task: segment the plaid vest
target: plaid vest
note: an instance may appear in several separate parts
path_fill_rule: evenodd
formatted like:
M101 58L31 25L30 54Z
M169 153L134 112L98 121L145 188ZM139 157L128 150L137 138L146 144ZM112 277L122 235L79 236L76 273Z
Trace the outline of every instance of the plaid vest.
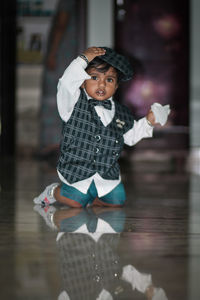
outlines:
M75 106L71 116L67 122L63 122L63 133L60 148L61 152L57 166L58 170L69 183L73 183L79 181L89 178L97 172L102 178L110 180L115 180L119 178L119 173L120 171L118 161L119 157L124 145L123 134L132 128L134 120L132 115L126 107L115 101L115 114L113 120L105 127L101 121L94 108L89 102L83 89L81 89L81 93L78 101Z

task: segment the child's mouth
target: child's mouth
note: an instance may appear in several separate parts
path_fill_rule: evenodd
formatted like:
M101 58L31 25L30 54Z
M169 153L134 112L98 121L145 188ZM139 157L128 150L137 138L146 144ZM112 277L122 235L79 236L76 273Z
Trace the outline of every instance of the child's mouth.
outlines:
M104 90L97 90L96 93L98 96L105 96L105 94L106 94Z

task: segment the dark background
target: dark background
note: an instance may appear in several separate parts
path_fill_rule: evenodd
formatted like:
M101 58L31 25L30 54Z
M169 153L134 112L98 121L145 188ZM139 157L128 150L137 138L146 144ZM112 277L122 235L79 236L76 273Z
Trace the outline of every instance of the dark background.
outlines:
M117 3L124 3L119 5L115 2L114 24L115 22L115 49L128 56L134 67L134 79L119 89L118 96L124 103L130 107L136 119L144 116L152 103L157 102L163 104L170 104L172 110L166 130L156 133L156 138L163 137L167 140L163 147L173 147L177 148L177 131L179 135L179 143L178 147L187 148L189 139L188 135L189 117L189 0L164 0L160 1L154 0L125 0ZM8 0L1 3L0 18L0 105L1 122L0 151L2 155L14 155L15 151L15 94L16 82L15 78L16 60L16 0ZM159 147L162 143L159 144L158 140L153 140L154 147ZM83 20L84 26L86 25L85 19ZM141 145L145 145L145 140Z

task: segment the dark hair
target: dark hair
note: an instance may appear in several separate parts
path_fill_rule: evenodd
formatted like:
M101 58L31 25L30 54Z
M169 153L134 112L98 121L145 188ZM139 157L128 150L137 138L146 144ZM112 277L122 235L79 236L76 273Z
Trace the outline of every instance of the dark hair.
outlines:
M115 70L117 74L117 83L119 83L121 81L122 75L121 71L120 71L114 67L110 64L104 61L98 57L95 57L88 65L86 69L86 71L92 68L94 68L98 71L102 73L104 73L108 71L110 67L113 67Z

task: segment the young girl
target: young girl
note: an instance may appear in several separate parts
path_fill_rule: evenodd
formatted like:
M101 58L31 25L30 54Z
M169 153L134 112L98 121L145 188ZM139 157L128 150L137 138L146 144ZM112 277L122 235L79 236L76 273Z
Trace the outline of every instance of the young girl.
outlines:
M117 207L123 206L126 198L123 184L121 181L120 171L118 160L123 149L124 144L132 146L143 138L152 137L155 120L154 114L150 109L147 116L136 122L127 107L115 101L113 97L118 87L120 81L126 81L131 79L133 75L132 68L125 57L106 47L91 47L78 57L68 66L58 84L57 103L60 116L63 122L63 134L60 149L60 157L58 162L57 171L62 184L54 183L47 187L44 192L34 199L35 204L49 205L57 201L72 207L84 207L88 205L108 206Z

